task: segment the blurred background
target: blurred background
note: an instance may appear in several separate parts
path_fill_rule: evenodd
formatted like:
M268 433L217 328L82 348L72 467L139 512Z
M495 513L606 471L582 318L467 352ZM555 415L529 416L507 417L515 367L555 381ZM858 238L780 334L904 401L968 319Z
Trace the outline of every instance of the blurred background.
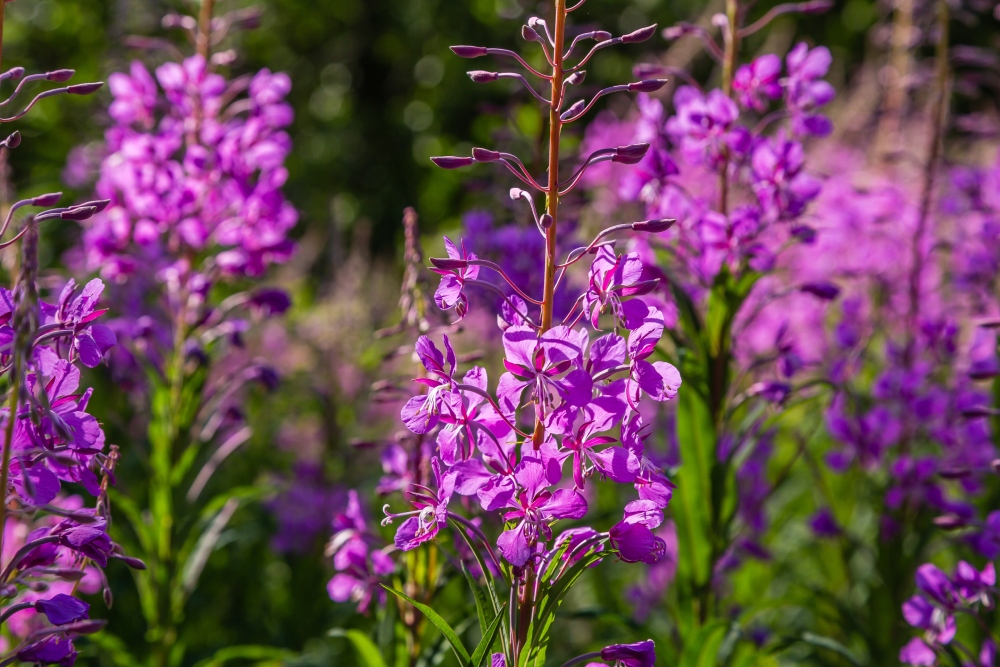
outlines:
M187 665L211 658L220 647L245 643L287 649L289 665L355 665L350 645L326 634L333 627L360 626L378 633L351 605L331 602L325 587L333 569L324 554L333 514L344 505L347 486L371 488L381 471L376 444L398 431L395 409L372 402L371 383L391 373L404 338L374 338L374 331L397 324L404 255L403 209L414 206L426 254L438 254L441 234L459 235L466 211L489 207L497 224L526 224L505 195L509 184L477 170L472 176L431 168L430 155L465 155L471 145L513 146L529 163L541 159L542 120L538 107L504 85L476 87L465 75L468 63L451 55L448 45L471 44L520 48L519 25L531 15L547 16L549 4L527 0L263 0L260 28L227 38L238 58L224 70L243 74L265 67L291 75L294 118L286 195L299 212L299 251L288 264L273 269L267 281L290 291L294 303L286 318L263 325L248 344L257 351L281 350L268 358L282 377L282 391L253 393L244 409L254 429L253 439L221 469L212 483L222 488L249 485L265 489L263 501L240 510L227 527L186 610ZM163 14L197 14L197 5L156 0L17 0L8 6L3 64L37 70L74 67L82 80L105 80L137 57L154 66L166 58L165 53L129 48L130 35L182 38L160 27ZM9 155L2 167L8 189L21 196L59 189L86 198L96 176L97 158L105 127L110 94L105 90L90 98L60 97L38 108L19 128L32 148ZM787 52L794 40L826 45L834 55L829 80L840 90L870 74L885 59L890 1L837 0L834 10L819 16L785 16L748 41L747 52ZM622 33L654 22L664 27L680 21L704 22L723 7L721 0L590 0L572 19ZM629 80L636 62L667 62L685 68L701 80L711 76L712 64L690 39L671 44L658 35L644 44L606 52L588 72L588 88ZM123 446L119 485L138 484L143 454L141 401L131 401L128 391L111 392L115 379L107 372L94 379L109 440ZM122 568L109 571L116 600L108 615L117 636L134 652L145 640L130 575ZM80 232L71 222L44 228L42 266L55 267ZM998 49L997 22L955 22L954 42ZM865 107L838 103L830 115L863 135ZM112 664L113 644L85 649L83 664ZM990 108L996 101L989 94L955 103L969 109ZM632 102L625 98L607 103L614 112L625 116ZM777 3L770 0L755 5L751 16L760 16ZM221 10L249 5L241 0L219 0ZM67 171L67 155L75 154L74 168Z

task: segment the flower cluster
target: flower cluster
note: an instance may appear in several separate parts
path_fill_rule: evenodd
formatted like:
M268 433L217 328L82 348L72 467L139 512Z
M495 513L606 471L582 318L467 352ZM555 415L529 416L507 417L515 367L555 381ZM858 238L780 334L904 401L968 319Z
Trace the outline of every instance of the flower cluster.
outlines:
M288 236L298 217L280 191L288 176L283 163L292 145L283 128L292 123L292 108L283 101L291 86L287 75L263 69L251 78L229 81L209 69L203 56L196 54L179 63L169 62L157 67L155 80L141 62L132 62L129 74L115 73L108 80L114 100L108 112L116 123L105 133L106 151L96 188L99 195L112 200L108 209L88 223L84 236L84 266L89 271L100 270L105 278L120 280L137 272L153 276L176 265L181 257L192 270L196 258L205 258L206 267L226 275L260 276L270 264L287 260L295 246Z
M930 562L918 568L915 579L919 594L912 596L902 607L903 617L910 626L921 631L923 636L914 638L901 649L898 659L905 664L917 666L931 666L936 664L938 652L942 652L955 638L957 627L955 615L961 613L974 615L993 608L996 585L996 573L992 563L988 563L981 572L965 561L959 561L954 576L950 577ZM973 665L984 667L995 664L998 648L992 637L984 639L979 655L974 655L963 645L962 650L968 653Z

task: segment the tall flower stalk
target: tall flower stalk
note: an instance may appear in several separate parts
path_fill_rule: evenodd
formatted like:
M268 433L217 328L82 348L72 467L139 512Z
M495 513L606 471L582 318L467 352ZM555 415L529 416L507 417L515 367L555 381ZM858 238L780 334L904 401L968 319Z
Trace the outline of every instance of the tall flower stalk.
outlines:
M148 562L149 570L135 576L141 607L147 626L146 640L129 659L163 667L181 664L187 647L182 625L187 606L211 555L238 509L264 494L264 488L217 488L216 473L254 434L243 416L240 402L254 384L272 391L279 381L269 362L248 352L243 338L255 323L288 310L291 300L282 290L253 286L272 264L286 262L296 247L288 235L298 216L280 190L288 176L283 163L291 145L284 128L292 122L292 109L283 101L291 86L286 75L265 70L229 81L215 70L233 61L233 52L211 52L231 28L256 26L260 12L249 8L213 18L213 2L205 0L199 18L169 15L163 25L185 30L197 53L156 68L155 77L139 61L109 79L114 99L109 111L115 123L106 133L106 151L96 189L109 200L108 208L86 225L83 248L69 257L83 271L97 271L114 283L118 302L113 325L127 346L111 365L120 380L143 390L148 406L148 487L121 501L126 525L119 535ZM139 41L146 46L163 47L159 41Z
M552 25L535 16L522 29L522 37L540 47L548 67L543 73L512 50L457 45L451 50L462 58L497 57L518 62L527 73L474 70L468 74L477 83L516 79L549 111L548 174L537 180L515 154L475 147L470 157L432 157L439 168L454 169L487 162L503 166L522 184L547 198L539 215L532 192L514 187L510 198L527 202L544 247L542 294L536 298L512 281L500 265L478 258L472 249L445 238L448 257L430 260L441 281L434 296L436 304L464 318L471 306L467 290L486 290L502 299L498 321L503 337L506 371L493 393L484 368L472 367L460 379L458 357L447 334L442 349L426 335L418 339L415 351L425 371L415 380L427 389L408 400L400 415L415 436L434 443L427 455L431 476L427 482L405 481L402 488L415 509L397 514L385 505L386 524L400 521L395 546L407 552L433 540L449 523L466 544L480 577L466 577L475 592L482 640L471 654L445 619L423 603L393 588L389 590L421 611L448 639L460 662L479 665L491 658L493 666L542 667L549 648L551 623L565 594L586 568L614 555L627 562L656 562L664 553L664 542L653 534L672 495L672 483L642 452L650 428L643 418L644 398L658 403L675 397L681 378L674 367L651 356L664 330L662 313L639 298L656 287L657 280L643 280L637 255L615 253L612 236L626 231L657 235L672 226L667 218L606 227L586 246L566 251L557 244L561 199L573 191L590 168L603 162L635 164L647 153L647 142L595 150L567 177L561 170L561 134L565 126L580 119L604 96L619 92L652 92L664 86L664 79L647 79L606 88L568 105L567 96L585 78L584 66L604 47L645 41L655 33L655 25L616 38L601 29L581 33L566 46L567 17L584 2L567 7L564 0L555 0ZM554 524L582 519L589 508L583 491L598 478L633 486L640 498L626 505L623 519L605 532L574 526L554 535ZM590 256L589 286L560 323L554 321L554 294L570 267ZM597 658L617 664L651 665L655 655L651 641L615 646L571 660L570 664ZM450 509L454 495L477 498L468 517ZM503 518L499 538L492 538L488 518ZM481 268L500 276L501 285L479 277ZM588 327L601 332L604 326L612 329L591 343ZM548 98L534 88L538 79L550 90Z

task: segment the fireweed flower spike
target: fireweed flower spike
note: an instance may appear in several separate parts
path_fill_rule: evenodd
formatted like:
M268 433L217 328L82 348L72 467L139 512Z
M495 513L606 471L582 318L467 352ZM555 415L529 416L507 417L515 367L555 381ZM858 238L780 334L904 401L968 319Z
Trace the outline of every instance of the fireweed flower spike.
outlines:
M39 224L55 219L83 222L108 206L105 200L57 208L61 193L51 193L13 203L0 231L0 236L12 227L17 230L0 248L19 244L20 272L13 290L0 287L0 374L8 391L0 415L0 430L3 434L0 488L6 500L0 504L0 584L5 602L0 608L0 623L13 643L0 658L0 664L22 663L72 665L77 657L74 639L101 630L105 621L89 620L90 606L72 595L87 573L107 582L100 570L112 559L122 560L131 567L144 568L143 562L130 557L108 536L110 509L107 493L118 455L116 446L108 445L99 420L87 410L93 389L81 389L81 366L94 368L118 342L111 330L100 321L106 310L98 307L104 284L93 279L80 291L71 279L52 304L41 299L38 287L39 262L38 257ZM16 89L0 106L13 105L29 84L48 81L62 84L73 77L72 69L27 75L19 66L0 75L0 80L20 81ZM94 83L52 88L37 94L18 111L0 119L0 123L22 118L39 100L59 94L90 95L104 84ZM83 507L78 499L64 496L63 483L77 484L96 498L96 508ZM14 131L2 143L8 150L20 146L20 134ZM28 207L45 209L19 218L15 213ZM104 599L110 604L111 594L104 583ZM89 582L82 591L97 592Z
M135 648L154 665L182 659L178 627L186 601L197 585L205 562L187 556L183 545L216 538L245 501L224 491L204 533L200 515L209 495L203 492L225 460L254 434L243 421L240 405L251 385L274 391L279 381L274 369L242 350L244 333L263 318L280 316L292 303L280 290L254 288L216 299L232 282L258 280L270 266L288 261L296 247L289 234L298 216L281 191L288 176L284 163L292 144L286 131L294 114L285 99L292 85L288 75L263 69L250 76L229 80L214 69L232 58L210 52L231 27L253 27L254 10L212 17L213 2L205 1L200 18L170 16L163 25L187 31L198 53L161 64L152 73L140 61L109 78L112 126L107 130L94 201L58 211L59 218L84 220L83 244L65 259L82 274L98 272L113 290L115 311L105 330L93 325L93 288L85 288L86 305L62 304L52 317L73 334L74 350L83 365L94 365L116 336L128 343L112 350L111 372L149 400L149 498L131 500L160 528L153 539L139 541L155 575L140 574L139 592L150 639ZM104 542L80 531L65 533L64 542L86 544L88 558L97 561L107 555ZM86 403L69 390L55 409L74 403ZM66 94L88 93L87 87L67 86ZM64 417L79 441L87 432L77 429ZM176 502L179 483L186 486L181 495L187 502ZM53 72L49 79L60 81L65 73ZM350 572L361 581L360 565ZM171 598L172 606L151 602Z
M658 401L672 399L680 384L680 374L665 361L647 362L663 332L660 312L641 300L657 283L643 278L637 256L616 254L606 237L621 231L652 235L666 231L673 222L659 219L606 228L589 246L570 251L563 262L559 255L560 199L574 188L592 167L605 163L631 165L642 161L651 145L641 142L593 151L569 178L560 175L560 136L563 125L582 118L600 98L618 92L651 92L663 87L664 79L646 80L604 89L588 100L570 104L566 98L583 79L583 66L602 48L642 41L654 35L655 25L616 38L602 31L586 32L566 47L566 0L556 0L553 24L532 17L522 31L523 38L542 51L552 70L544 73L527 66L523 58L506 50L472 46L451 47L460 58L499 56L522 64L528 74L474 70L469 76L478 84L516 77L549 111L548 173L540 183L514 154L475 147L470 157L437 157L432 162L448 170L482 163L502 163L526 188L545 195L545 211L536 210L531 193L516 187L510 198L527 200L544 245L544 263L536 268L543 277L541 294L531 294L498 265L478 258L466 243L445 240L448 257L430 260L441 280L434 300L464 318L470 306L467 289L483 289L503 295L498 321L502 331L505 371L492 391L484 369L470 368L461 381L449 337L442 337L445 353L426 335L417 342L416 353L427 373L416 380L429 389L409 400L401 413L404 424L419 438L434 436L438 452L431 462L435 480L404 489L415 511L398 513L385 509L387 523L401 518L395 545L404 551L434 539L450 521L485 562L494 562L511 595L499 630L503 651L493 656L494 664L519 665L542 652L549 638L541 631L555 608L537 604L564 577L614 555L627 562L654 562L666 552L663 540L653 535L670 495L668 479L644 456L641 438L635 437L644 395ZM638 500L626 507L622 521L605 532L580 527L557 532L560 523L582 519L589 511L584 486L606 480L643 489L657 483L667 492L649 494L657 500ZM554 291L569 265L591 257L591 282L564 324L554 325ZM645 667L652 658L651 646L609 648L606 660L631 667ZM485 515L500 519L500 528L478 527L457 512L476 499ZM610 332L591 342L590 328L598 330L605 315L611 328L620 323L641 331L634 340ZM499 285L479 278L478 267L488 267L504 281ZM597 43L574 63L568 59L585 39ZM540 79L551 91L545 97L525 77ZM487 575L491 591L498 585Z

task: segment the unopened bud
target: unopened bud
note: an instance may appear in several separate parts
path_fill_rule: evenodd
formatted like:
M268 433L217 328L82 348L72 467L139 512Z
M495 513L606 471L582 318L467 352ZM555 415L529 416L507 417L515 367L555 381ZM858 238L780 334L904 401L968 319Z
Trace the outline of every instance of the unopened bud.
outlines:
M642 160L649 148L649 144L635 144L616 148L615 153L611 159L614 162L622 164L636 164Z
M454 169L466 167L474 164L473 158L469 157L443 156L431 157L431 161L438 167L446 169Z
M7 147L12 149L17 147L21 141L21 136L19 131L14 131L3 142Z
M25 67L14 67L9 70L3 78L8 79L15 81L20 79L24 76L25 72Z
M85 202L81 204L77 205L77 207L91 207L95 208L97 213L101 212L107 208L111 201L110 199L103 199L101 200L96 200Z
M538 33L533 29L527 25L523 25L521 30L522 38L527 41L531 42L535 42L540 41Z
M621 37L622 43L636 43L646 41L654 35L657 25L654 24L629 33Z
M546 213L539 217L539 225L543 230L547 230L552 226L553 222L553 218L550 214Z
M474 58L484 56L488 54L488 50L486 47L459 45L450 47L451 51L456 55L463 58Z
M624 287L621 292L623 296L639 296L647 294L653 291L658 286L659 282L658 278L648 280L639 282L634 285Z
M480 83L486 83L495 81L499 79L499 74L495 72L476 70L467 72L468 75L473 82Z
M593 37L596 41L601 42L609 40L613 38L613 36L610 32L601 30L593 32Z
M72 85L66 88L67 93L75 95L88 95L93 93L100 89L104 85L103 82L95 82L93 83L88 83Z
M648 79L643 81L633 82L628 84L628 90L631 92L650 93L661 89L669 81L666 79Z
M45 78L50 81L57 82L65 82L74 76L76 70L68 69L60 69L49 72L47 72Z
M123 561L126 565L132 569L139 570L146 570L147 568L146 564L140 559L134 557L126 556L117 556L116 559Z
M804 283L800 288L800 290L824 300L829 301L837 298L840 292L840 288L832 283L821 281Z
M94 215L97 211L96 207L74 207L60 213L59 216L61 219L75 221L83 221L88 219Z
M565 79L565 83L569 85L577 85L581 84L584 80L586 76L586 70L581 70L574 73Z
M472 148L472 158L477 162L494 162L500 160L501 156L499 152L483 148Z
M428 259L434 267L443 270L458 270L467 268L468 264L468 261L464 259L446 258L432 258Z
M946 514L934 518L932 521L938 527L944 530L955 530L963 527L967 524L962 518L954 514Z
M656 220L649 220L633 222L631 226L634 231L650 233L660 233L669 229L675 224L676 219L660 219Z
M36 206L51 206L57 203L62 196L62 192L57 192L53 193L48 193L36 197L31 200L31 205Z
M1000 317L995 317L993 318L985 318L977 321L976 324L978 327L988 329L995 329L1000 328Z
M641 63L635 66L634 65L632 72L634 76L640 79L646 79L659 78L665 71L663 67L652 63Z
M523 197L531 197L525 190L518 188L511 188L509 194L511 200L516 201Z
M585 106L584 100L578 100L565 111L561 114L560 118L562 121L566 121L582 112L582 111Z

